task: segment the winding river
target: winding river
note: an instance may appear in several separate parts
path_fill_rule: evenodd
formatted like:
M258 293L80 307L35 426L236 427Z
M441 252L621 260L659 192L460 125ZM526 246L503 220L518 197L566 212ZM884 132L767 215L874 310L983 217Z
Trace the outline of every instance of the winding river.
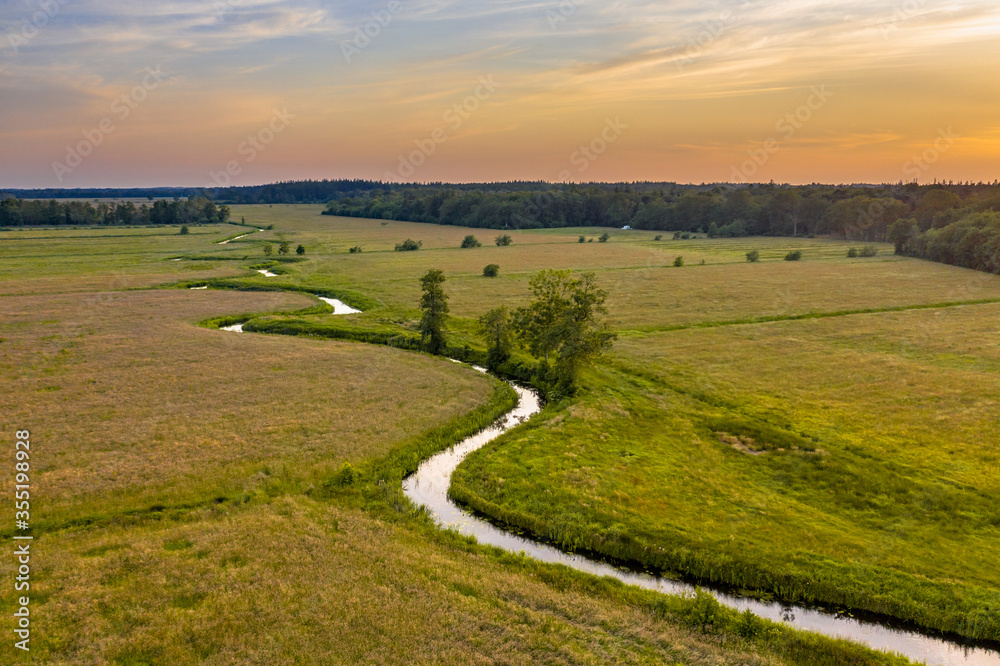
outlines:
M403 481L403 491L411 501L427 510L439 527L475 537L478 542L529 556L544 562L562 564L593 575L613 577L627 584L674 595L692 593L696 587L685 582L664 578L618 566L580 554L565 552L551 545L509 532L457 505L447 496L452 474L466 456L539 412L542 406L538 394L511 383L519 398L519 404L488 428L425 460L416 471ZM757 615L801 629L854 641L882 650L899 653L914 661L939 666L1000 666L1000 651L989 648L962 644L891 623L857 618L825 610L738 597L722 590L710 589L720 603L739 610L749 609ZM334 307L334 315L360 312L337 300L316 296ZM242 332L242 324L235 324L222 330Z

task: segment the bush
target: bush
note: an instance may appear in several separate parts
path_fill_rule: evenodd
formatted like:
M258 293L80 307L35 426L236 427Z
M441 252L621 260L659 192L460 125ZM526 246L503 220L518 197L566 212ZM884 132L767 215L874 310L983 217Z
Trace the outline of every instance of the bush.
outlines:
M746 639L754 639L764 637L768 629L768 624L761 618L753 613L750 609L746 609L740 616L735 628L737 634Z
M189 234L189 229L187 225L182 225L179 232L180 235L185 235Z
M598 238L599 242L603 243L607 242L610 238L610 234L606 232L605 232Z
M407 239L405 242L395 245L395 251L416 251L422 247L422 241L414 241L411 239Z
M278 251L279 255L288 255L290 251L290 243L287 241L282 241L279 246L279 250Z
M847 254L847 258L856 258L859 256L859 252L857 248L853 247L852 247L848 250Z
M472 234L465 236L461 244L461 248L474 248L481 247L481 242Z
M500 268L498 264L490 264L485 266L483 270L483 277L498 277Z
M681 234L681 239L683 240L687 240L692 238L692 234L686 232Z
M711 594L704 591L700 588L696 588L692 603L686 614L688 624L706 633L717 631L722 620L722 607L716 598Z
M509 234L505 234L496 237L495 240L496 245L499 246L504 247L512 245L513 242L512 238Z
M298 245L296 249L296 254L300 256L304 255L306 252L304 245Z
M785 261L796 261L800 260L802 256L802 252L798 250L790 251L784 258Z
M760 253L758 249L754 249L746 253L746 258L748 262L754 263L760 261Z
M659 241L664 237L661 235L656 235L654 238L655 241Z
M354 246L349 249L350 254L351 253L361 253L362 251L362 247L360 246ZM397 244L396 249L398 250L401 248Z
M580 235L582 236L579 236L578 241L580 243L584 243L586 242L586 238L584 235Z
M263 252L265 256L271 256L273 252L273 249L272 245L268 243L263 246Z
M872 245L868 245L860 249L859 255L861 257L868 258L878 256L879 250L876 246Z
M684 263L683 257L681 256L677 256L679 257L676 257L673 263L674 267L683 267Z
M681 238L682 232L678 231L676 231L673 236L673 240L680 240Z

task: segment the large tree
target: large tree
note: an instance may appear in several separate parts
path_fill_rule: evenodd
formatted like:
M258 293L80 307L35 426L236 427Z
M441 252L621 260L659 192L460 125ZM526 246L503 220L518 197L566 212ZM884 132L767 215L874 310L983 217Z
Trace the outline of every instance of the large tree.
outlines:
M487 367L491 370L496 370L510 358L514 344L514 333L511 315L506 305L493 309L480 317L479 322L480 331L488 341Z
M424 347L433 354L440 354L446 347L447 342L444 332L444 326L447 320L449 311L448 296L444 292L442 286L446 279L442 270L430 269L420 280L423 292L420 303L422 314L419 329L422 335Z

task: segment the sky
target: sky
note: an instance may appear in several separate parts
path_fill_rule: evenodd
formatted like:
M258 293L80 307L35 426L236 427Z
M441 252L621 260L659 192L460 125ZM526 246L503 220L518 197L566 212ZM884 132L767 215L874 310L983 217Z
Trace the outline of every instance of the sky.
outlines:
M992 0L813 1L491 0L389 0L333 2L303 0L6 0L0 8L0 188L248 185L285 180L336 178L455 182L516 180L833 183L1000 179L1000 4Z

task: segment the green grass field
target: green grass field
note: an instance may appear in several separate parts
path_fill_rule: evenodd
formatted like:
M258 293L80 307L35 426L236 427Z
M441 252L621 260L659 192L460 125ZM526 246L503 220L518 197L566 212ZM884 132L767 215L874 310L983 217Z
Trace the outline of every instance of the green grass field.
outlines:
M8 387L0 396L1 432L30 428L36 441L33 468L40 491L32 510L37 536L38 663L497 663L889 663L894 660L850 645L780 629L765 639L746 639L727 629L707 634L687 626L685 604L485 549L435 529L401 497L397 479L423 456L487 422L510 403L500 384L440 358L382 346L298 336L224 334L198 323L229 315L294 311L317 305L310 296L259 289L318 290L369 306L361 315L297 314L258 319L330 337L414 334L419 276L432 267L446 271L454 343L482 349L471 322L496 304L526 304L529 278L544 267L592 270L609 293L609 321L621 335L613 350L585 378L580 396L551 405L530 426L473 455L459 470L453 492L479 509L556 541L771 595L810 599L874 610L972 636L1000 639L998 416L1000 277L893 256L886 245L875 259L848 259L846 242L786 238L655 240L653 232L612 231L609 243L578 243L601 229L512 232L514 246L495 247L493 231L320 216L321 206L234 206L233 219L275 228L219 245L245 228L229 225L175 229L25 230L0 232L0 367ZM263 243L304 244L305 261L277 264L280 277L266 278L248 267L264 262ZM246 291L153 288L223 278ZM419 252L393 252L407 237L424 242ZM468 232L485 243L480 249L457 247ZM481 277L490 262L501 265L500 278ZM9 613L14 592L3 590L0 611ZM340 484L346 462L360 480ZM793 248L804 252L799 263L781 260ZM760 250L760 263L746 263L748 249Z

